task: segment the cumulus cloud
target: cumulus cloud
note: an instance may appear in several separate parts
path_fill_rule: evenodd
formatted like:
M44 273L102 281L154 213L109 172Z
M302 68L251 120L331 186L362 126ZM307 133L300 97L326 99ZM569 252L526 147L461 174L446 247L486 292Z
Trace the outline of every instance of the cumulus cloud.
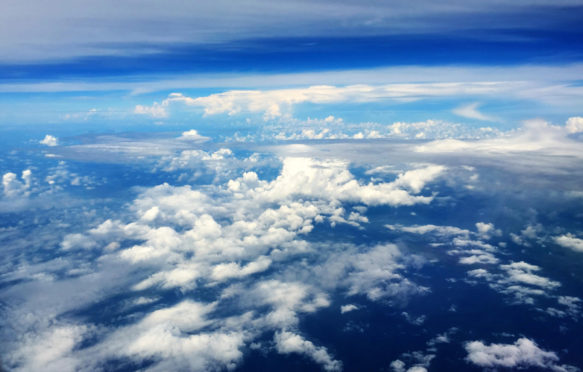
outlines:
M433 197L412 195L407 190L415 194L421 191L425 184L434 179L444 172L446 168L442 166L430 166L401 173L395 181L390 183L373 184L371 183L363 185L354 179L346 169L347 163L340 161L325 161L321 162L308 158L286 158L284 162L281 174L274 183L266 186L263 192L266 198L283 198L295 195L306 195L323 198L331 198L343 201L359 202L368 205L377 205L386 204L395 206L402 205L411 205L419 203L427 204L431 201Z
M577 133L583 132L583 117L572 117L567 120L566 124L566 128L567 132L572 134Z
M568 233L563 235L557 236L553 238L556 243L566 248L572 249L572 250L580 252L583 252L583 239L578 238L576 237L572 234Z
M489 239L492 236L501 236L502 233L501 230L495 228L494 224L490 223L481 222L477 222L475 225L478 231L478 233L481 237L485 239Z
M472 341L465 344L465 348L468 354L466 358L469 362L481 367L492 368L500 367L509 368L528 368L535 367L548 369L554 371L574 371L579 370L575 367L564 365L558 365L559 358L555 352L542 350L534 341L527 338L520 338L513 344L493 344L487 345L480 341Z
M277 352L304 354L328 370L339 370L342 364L333 358L324 346L318 346L298 334L302 314L312 313L331 305L330 295L340 290L348 296L363 295L373 301L408 298L429 291L407 278L408 269L425 263L419 256L405 255L393 244L364 245L311 242L304 238L319 224L350 224L358 227L369 222L365 214L368 205L400 206L431 202L433 196L418 195L446 169L442 167L426 166L401 172L393 182L362 182L351 173L347 162L306 158L285 158L278 177L264 180L257 173L241 171L238 176L223 182L202 187L161 185L141 190L124 219L108 219L83 232L64 235L60 244L62 255L98 257L98 265L87 264L76 269L74 277L63 280L58 278L63 269L55 269L55 276L38 277L38 292L51 288L42 295L34 296L22 307L51 309L45 326L31 333L38 334L51 330L51 317L89 303L99 303L105 294L125 288L129 297L136 297L123 308L140 307L143 316L113 329L102 330L97 342L88 347L76 348L89 334L81 333L58 360L72 356L71 368L96 369L104 359L154 360L151 370L204 370L236 367L242 357L245 346L266 332L274 332ZM196 288L212 294L206 303L185 299L175 304L163 304L156 300L164 291L177 289L186 294ZM222 149L204 154L210 159L231 159L231 150ZM86 288L72 301L65 301L74 286ZM344 305L340 311L355 310L356 305ZM15 360L10 366L24 365L25 361ZM307 259L306 264L289 264ZM61 265L73 265L62 259ZM358 205L347 208L346 202ZM20 293L32 293L24 288ZM231 315L223 315L226 308Z
M211 139L208 137L206 137L199 134L197 130L193 129L191 129L191 130L183 132L181 136L179 138L180 140L193 141L205 141Z
M55 137L51 135L47 134L43 139L39 141L39 143L50 147L53 147L58 145L58 139Z
M29 168L21 172L20 181L15 173L9 172L5 173L2 177L3 195L8 198L22 197L28 196L30 190L32 178L32 172Z
M475 119L483 121L495 121L496 119L490 116L481 113L478 109L481 104L476 102L465 105L460 106L454 109L452 112L457 115L463 117L471 119Z
M332 122L320 119L313 119L301 120L288 116L278 119L277 124L262 127L261 136L252 136L256 141L265 138L283 140L352 139L357 140L380 139L431 139L454 138L470 138L477 139L494 137L501 134L499 130L490 127L478 128L473 128L456 123L452 123L440 120L428 120L420 122L395 122L391 124L386 124L373 122L349 123L337 118Z
M305 354L311 358L317 363L322 365L323 369L327 371L338 371L342 370L342 363L333 359L329 354L325 348L316 346L311 342L294 333L286 331L283 331L275 334L275 340L277 351L285 354L290 353L298 353Z

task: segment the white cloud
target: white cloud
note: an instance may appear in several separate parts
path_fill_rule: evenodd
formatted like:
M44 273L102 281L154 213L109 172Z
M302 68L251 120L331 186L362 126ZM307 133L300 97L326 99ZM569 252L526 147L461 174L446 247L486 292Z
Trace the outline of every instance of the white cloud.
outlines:
M425 321L427 317L425 315L421 315L417 317L413 316L412 316L407 312L402 312L401 315L411 324L419 326L423 324Z
M407 139L471 138L475 139L496 137L501 132L492 128L473 128L465 125L438 120L428 120L421 122L395 122L389 125L375 122L350 123L335 118L332 126L330 121L319 119L310 119L302 120L288 116L285 116L270 124L262 127L260 134L251 136L255 141L274 138L278 140L351 139L361 140L390 138ZM243 139L249 140L249 136ZM233 140L238 140L236 136Z
M430 83L455 82L503 82L510 83L508 92L509 98L515 97L531 99L538 102L542 101L562 106L569 104L577 111L583 92L580 88L568 82L580 79L581 63L557 65L525 65L500 67L476 66L404 66L363 69L340 70L278 74L221 73L215 74L188 74L175 77L135 81L62 81L26 83L26 82L0 84L0 92L35 92L128 91L134 94L181 89L203 88L246 89L250 87L263 88L275 88L283 86L343 85L366 84L372 85L421 81ZM501 91L495 91L496 99L500 96ZM523 94L528 91L537 93Z
M573 235L569 233L559 236L557 236L553 238L556 243L566 248L572 249L572 250L580 252L583 252L583 239L578 238Z
M223 263L213 267L211 277L213 279L219 281L232 278L239 278L250 275L267 270L273 261L265 256L260 256L254 261L248 263L242 268L240 264L233 262L227 263Z
M509 264L503 264L499 266L500 272L488 271L484 269L476 269L467 272L468 276L475 278L482 279L489 283L491 288L499 292L513 297L513 300L518 303L535 305L535 297L557 298L553 293L557 288L561 286L560 282L552 280L548 278L534 273L541 270L540 267L521 261L519 262L512 262Z
M275 338L276 347L279 353L298 353L305 354L321 365L324 370L329 371L342 371L342 363L332 358L325 348L316 346L311 342L302 338L300 335L287 331L276 333Z
M566 124L566 128L567 132L572 134L574 133L578 133L583 132L583 117L572 117L567 120Z
M536 367L548 369L554 371L576 371L577 369L573 367L564 365L558 365L559 358L555 352L546 351L538 347L535 342L527 338L520 338L513 344L495 344L487 345L480 341L473 341L465 344L465 348L468 354L466 358L469 362L481 367L492 368L500 367L509 368L525 368Z
M581 306L583 302L580 298L571 296L559 296L557 300L558 304L559 304L566 307L566 311L572 316L575 318L581 313Z
M502 233L501 230L495 228L494 224L490 223L481 222L477 222L475 225L478 231L478 234L484 239L488 239L492 236L501 236Z
M420 351L415 351L402 354L401 358L409 361L409 364L413 364L412 366L406 369L407 364L400 359L395 360L391 362L390 366L393 372L427 372L431 362L435 358L435 354L427 353Z
M446 168L443 166L436 165L432 165L424 168L416 169L408 171L409 172L399 174L397 178L394 183L395 185L404 187L410 190L415 193L419 193L426 183L433 180L442 173Z
M308 158L285 158L281 174L272 184L266 185L265 189L259 188L256 192L261 190L266 199L280 199L297 195L304 195L314 197L344 201L360 202L369 205L379 205L386 204L394 206L403 205L411 205L419 203L427 204L431 201L433 197L417 196L408 193L405 189L409 189L416 195L426 184L439 176L446 168L441 166L430 166L401 173L393 183L369 184L361 185L347 170L347 163L339 161L318 161Z
M43 139L39 141L39 143L50 147L53 147L58 145L58 139L55 137L51 135L47 134Z
M496 119L490 116L488 116L478 111L480 103L472 103L455 108L452 112L457 115L462 117L484 121L496 121Z
M346 305L342 305L340 308L340 310L341 314L342 314L356 310L360 309L357 306L353 304L348 304Z
M5 173L2 177L3 195L8 198L24 197L29 196L32 179L32 173L30 169L27 169L21 172L21 181L18 180L18 176L14 173L10 172Z
M477 250L471 250L463 253L471 255L466 256L459 259L459 264L465 264L469 265L474 264L496 264L500 260L490 253Z
M428 371L427 368L426 368L422 366L413 366L408 369L407 368L407 372L426 372Z
M172 102L177 102L192 106L203 108L205 115L225 114L234 115L242 112L257 113L263 114L265 120L276 118L291 110L294 105L304 103L327 104L347 102L360 103L387 100L407 101L433 97L471 94L476 95L485 95L507 90L511 87L512 83L470 82L468 83L437 83L415 84L365 85L354 85L342 86L320 85L301 88L266 90L233 90L200 97L189 97L179 93L172 93L160 104L156 102L151 106L136 105L135 113L146 114L156 117L165 117L167 113L166 109Z
M472 233L469 230L463 229L453 226L440 226L430 224L426 225L415 225L411 226L395 225L384 225L391 230L402 231L418 234L426 234L430 233L435 234L441 236L454 236L459 235L464 236L468 236Z
M264 181L257 173L240 171L238 177L195 189L191 186L175 187L165 184L142 190L121 220L108 219L84 232L66 235L61 239L62 254L68 257L82 257L83 265L76 266L77 261L59 260L61 266L32 281L23 282L14 291L26 300L20 308L24 315L40 307L46 316L46 326L34 330L36 335L52 328L52 319L60 314L99 302L111 292L127 290L144 315L115 329L103 329L97 342L86 348L75 349L83 340L74 339L71 353L75 357L74 368L96 369L103 360L122 358L156 360L151 370L202 370L232 368L241 360L245 346L267 331L279 334L281 352L303 353L330 370L338 370L341 364L329 355L326 349L300 337L296 331L302 315L330 306L330 295L340 289L349 296L364 295L374 301L392 298L402 298L425 293L428 289L417 285L406 277L408 267L423 265L421 257L404 256L396 246L389 244L371 246L335 245L302 239L318 224L366 224L366 205L400 206L431 202L433 196L417 195L446 169L429 165L401 173L394 182L362 182L351 173L347 162L306 158L285 158L279 176ZM162 298L159 292L176 289L186 293L196 288L215 293L214 302L204 303L187 300L170 305L138 299ZM229 149L195 155L207 162L229 162L234 157ZM228 317L221 315L226 305L234 315ZM353 208L344 208L346 200L358 204ZM71 273L71 278L61 279L62 272ZM88 263L86 257L88 253L97 259ZM288 264L306 259L306 264ZM8 177L11 185L16 175Z
M425 153L454 153L471 151L473 155L489 156L502 154L535 153L546 155L552 155L565 156L579 158L583 157L580 149L581 143L568 137L566 127L555 126L541 120L531 120L523 123L522 128L508 133L505 135L497 138L474 141L465 141L453 139L449 139L433 141L426 144L417 146L414 151Z
M56 325L41 334L24 334L24 345L14 354L10 355L8 361L13 365L19 365L19 370L24 371L39 371L37 370L72 372L78 370L78 361L74 353L74 347L82 340L84 335L88 330L86 326L70 325Z
M191 130L183 132L181 136L179 138L180 140L193 141L205 141L211 139L208 137L206 137L199 134L197 130L191 129Z
M134 109L134 114L142 115L146 115L150 116L154 118L160 119L168 117L167 106L165 103L160 104L156 102L152 106L136 105Z
M245 302L252 302L255 308L258 304L265 305L269 305L271 309L266 315L263 321L267 326L284 329L297 326L299 321L298 317L298 313L312 313L321 308L329 306L328 296L310 285L298 282L285 282L278 280L266 280L258 283L248 292L243 300Z
M391 362L390 367L392 368L393 372L427 372L426 368L422 366L413 366L405 370L406 366L406 365L403 361L399 360L394 360L396 361Z
M217 328L212 326L218 321L209 318L210 314L216 307L216 303L206 304L186 300L171 307L153 311L136 323L118 329L107 337L107 339L88 350L89 354L95 353L99 357L106 357L110 355L133 358L139 360L156 357L162 357L160 361L149 369L158 371L167 370L186 370L200 371L218 368L233 367L243 356L241 349L246 338L241 331L231 330L226 327ZM201 330L206 327L212 327L205 331Z
M499 266L508 274L508 280L512 282L522 283L549 290L560 286L560 282L553 281L545 277L540 276L533 273L535 271L539 271L540 267L526 263L526 262L521 261L519 262L512 262L511 264Z
M85 235L76 233L77 234L68 234L64 237L61 243L61 247L65 250L76 249L82 248L80 249L91 249L96 247L97 243L93 239L89 238Z
M389 244L375 246L365 253L342 257L338 257L329 261L332 266L336 266L342 262L348 267L350 275L344 279L348 286L350 295L361 294L366 294L369 299L376 300L398 296L406 296L412 294L423 293L429 290L427 288L416 285L401 275L400 270L404 268L401 258L401 253L395 245Z

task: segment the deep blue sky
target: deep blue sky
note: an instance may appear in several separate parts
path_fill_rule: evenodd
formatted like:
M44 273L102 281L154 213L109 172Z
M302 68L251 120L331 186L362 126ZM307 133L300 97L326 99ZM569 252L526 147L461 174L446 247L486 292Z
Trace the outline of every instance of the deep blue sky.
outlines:
M473 35L445 34L326 37L270 38L241 40L209 45L184 44L172 45L159 44L150 46L158 51L147 55L135 54L112 56L84 56L58 61L40 61L24 64L5 63L0 70L0 78L5 82L23 80L53 80L75 78L100 78L162 74L234 72L293 72L412 65L436 66L443 65L489 65L556 64L577 62L583 60L583 31L575 29L568 31L501 30L489 35L479 31ZM131 52L133 45L126 45L127 50ZM139 45L142 49L148 45Z

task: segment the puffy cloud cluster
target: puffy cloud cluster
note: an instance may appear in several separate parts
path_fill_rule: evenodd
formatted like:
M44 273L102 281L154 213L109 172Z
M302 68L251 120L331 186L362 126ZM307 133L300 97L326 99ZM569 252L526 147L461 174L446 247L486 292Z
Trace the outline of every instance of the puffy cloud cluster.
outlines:
M166 109L166 105L156 102L150 106L140 105L136 105L134 109L134 114L141 115L147 115L157 119L160 119L168 117L168 113Z
M466 343L465 348L468 354L466 359L470 362L480 367L493 368L501 367L508 368L530 368L535 367L542 368L558 372L566 372L577 371L578 369L571 366L558 364L559 358L555 352L542 350L534 341L527 338L520 338L513 344L493 344L487 345L480 341L473 341Z
M5 173L2 177L3 195L7 198L13 198L17 197L28 196L30 190L32 177L32 171L29 169L25 169L27 170L22 171L20 178L14 173L10 172Z
M39 143L50 147L53 147L58 145L58 139L55 137L51 135L47 134L43 139L39 141Z
M535 304L534 297L553 297L553 293L561 284L557 281L552 280L548 278L534 273L542 269L537 266L521 261L499 265L499 272L493 273L485 269L476 269L468 271L469 278L477 278L487 281L492 288L504 294L512 296L517 303Z
M538 309L546 312L550 315L560 317L570 316L574 318L579 317L580 309L578 297L560 296L555 294L561 283L539 274L542 268L523 261L504 263L504 257L501 253L502 242L498 247L487 242L491 238L502 236L502 232L491 223L476 222L476 232L454 226L418 225L407 226L401 225L385 225L389 230L403 232L423 236L423 239L429 241L432 246L439 247L448 247L447 254L460 257L458 263L464 265L478 265L482 267L469 270L467 274L468 278L467 282L473 284L480 280L487 282L491 288L512 298L514 302L535 305L535 298L554 298L561 309L556 308ZM535 228L528 228L523 231L522 235L536 238ZM515 240L519 237L511 233L511 238ZM563 244L571 243L571 240L564 239ZM565 298L572 298L572 301L566 301Z
M254 153L247 157L242 157L238 156L231 150L227 148L221 148L212 150L194 149L184 150L174 154L162 157L155 166L155 170L165 172L176 175L179 181L187 181L199 183L222 183L236 178L240 175L241 170L252 171L260 169L264 170L273 168L276 169L281 165L277 159L256 153Z
M446 170L441 166L427 166L401 173L391 182L364 183L356 179L344 161L286 158L278 177L270 181L262 180L255 172L247 172L222 184L198 187L161 185L143 190L130 206L134 216L129 222L111 218L86 232L66 235L61 242L62 254L72 258L80 253L97 257L97 263L70 272L71 277L61 280L54 276L29 283L38 293L47 288L46 294L23 306L21 311L34 313L34 308L50 309L44 326L29 325L23 333L32 337L57 331L51 319L61 313L104 300L103 296L114 291L126 291L126 297L135 298L123 307L139 309L143 316L113 328L96 330L84 325L61 325L75 330L75 337L44 359L37 355L24 354L23 344L16 346L8 361L10 367L22 368L43 364L59 366L64 370L96 368L105 361L117 360L152 361L149 370L209 370L235 367L250 344L260 336L273 334L273 351L304 354L330 372L340 370L343 366L327 349L305 338L299 328L302 314L313 313L331 304L331 296L341 292L347 297L361 295L374 301L427 293L427 289L406 278L407 269L423 262L418 256L403 256L397 246L388 243L364 246L345 243L309 242L305 237L319 224L361 226L369 221L361 214L370 205L400 206L431 202L434 197L419 194ZM157 301L163 294L177 289L182 293L180 301L162 306ZM74 302L65 299L76 285L86 288ZM206 154L211 158L230 157L230 149ZM78 348L81 340L96 338L90 346ZM198 292L210 293L205 300L195 297ZM344 312L356 309L352 306L342 308ZM61 294L52 300L56 290Z
M431 224L427 225L414 225L410 226L396 225L384 225L389 229L395 231L400 231L413 234L424 235L426 239L435 241L434 245L442 245L444 240L449 241L449 245L455 247L446 251L450 255L456 255L461 256L458 263L467 265L480 264L496 264L499 260L493 254L497 252L497 248L490 244L479 240L472 240L471 237L475 237L481 239L487 239L491 236L486 232L493 232L500 235L500 230L494 228L494 224L479 222L476 224L477 232L473 232L469 230L453 226L440 226Z
M275 124L267 125L262 128L261 137L255 136L254 140L274 139L286 141L293 140L329 140L348 139L359 140L382 139L435 139L454 138L479 139L495 137L501 134L499 130L488 127L474 128L459 124L438 120L429 120L417 122L397 122L386 124L373 122L353 123L345 122L341 119L313 119L301 120L286 116L278 120ZM250 140L246 136L243 140Z

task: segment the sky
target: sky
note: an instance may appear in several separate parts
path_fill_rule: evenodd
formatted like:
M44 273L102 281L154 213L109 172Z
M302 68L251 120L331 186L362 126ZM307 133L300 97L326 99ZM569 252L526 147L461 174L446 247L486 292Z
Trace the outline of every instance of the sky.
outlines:
M53 3L7 1L1 16L0 65L1 122L5 125L35 124L41 121L55 126L82 125L87 121L117 127L133 121L148 125L170 121L207 120L232 121L235 113L231 110L216 111L212 119L205 106L190 109L176 104L163 115L160 110L144 112L134 108L161 102L174 92L194 98L241 90L305 89L326 84L337 88L355 85L386 86L404 84L419 84L417 89L399 94L387 93L369 97L362 93L323 102L322 119L339 111L352 122L371 121L387 124L400 121L444 120L496 125L508 129L527 118L541 117L559 124L576 115L581 98L582 2L569 1L518 1L511 3L495 1L398 2L357 1L247 1L244 6L233 6L223 1L197 3L144 1L136 2L80 2L60 1ZM314 110L308 99L300 102L290 102L286 113L304 121ZM256 115L260 110L238 110L241 120L251 119L256 127L265 124ZM460 88L432 87L433 83L460 84ZM492 84L492 89L473 89L472 83ZM350 116L355 103L359 114ZM365 118L361 111L376 111Z
M0 370L15 371L322 371L390 371L394 372L526 370L574 372L583 369L581 330L583 315L583 0L457 1L267 1L259 0L196 2L172 1L3 1L0 18Z

